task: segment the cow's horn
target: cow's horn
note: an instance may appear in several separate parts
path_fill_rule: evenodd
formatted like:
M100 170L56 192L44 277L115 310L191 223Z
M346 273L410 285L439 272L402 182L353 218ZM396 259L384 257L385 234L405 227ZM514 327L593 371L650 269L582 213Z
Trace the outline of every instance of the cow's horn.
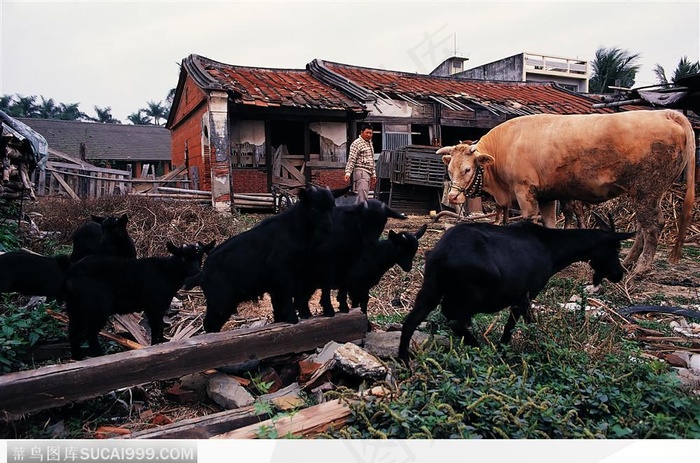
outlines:
M454 148L454 146L446 146L437 150L436 153L437 154L441 155L442 154L451 154Z

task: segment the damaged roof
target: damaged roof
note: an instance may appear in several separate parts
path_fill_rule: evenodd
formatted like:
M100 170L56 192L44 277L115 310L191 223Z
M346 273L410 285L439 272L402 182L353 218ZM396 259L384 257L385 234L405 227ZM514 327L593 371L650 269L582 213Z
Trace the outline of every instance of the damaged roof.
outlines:
M367 101L395 97L409 101L420 99L435 101L450 109L457 110L471 110L468 106L473 105L507 117L541 113L562 114L603 113L612 111L606 108L592 108L594 100L584 95L567 90L552 82L530 82L488 81L435 76L377 69L355 66L316 59L307 65L307 69L314 75L318 76L327 83L343 89L357 98Z
M281 69L250 67L231 65L218 62L198 55L192 54L183 60L182 65L197 85L204 90L223 90L228 92L233 103L238 104L265 107L286 107L348 111L362 114L365 110L361 104L332 87L322 83L304 69Z
M56 119L24 118L16 118L33 129L45 138L50 148L80 159L80 144L85 143L86 160L152 161L169 161L171 157L171 140L170 131L162 126L68 121Z

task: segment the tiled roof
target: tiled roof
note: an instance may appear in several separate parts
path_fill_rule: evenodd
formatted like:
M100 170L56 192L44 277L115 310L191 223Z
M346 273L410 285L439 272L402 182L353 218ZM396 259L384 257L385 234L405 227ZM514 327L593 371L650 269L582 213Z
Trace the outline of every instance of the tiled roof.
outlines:
M171 138L169 129L158 126L67 121L56 119L16 118L43 136L48 143L50 149L54 149L79 159L81 142L85 144L86 150L86 160L154 161L169 161L171 157Z
M322 83L305 70L248 67L225 64L194 54L183 60L183 65L200 88L211 90L225 90L231 92L233 103L263 107L286 107L349 111L357 113L365 112L362 105L339 91Z
M540 113L569 114L612 112L607 108L595 109L591 107L596 101L583 95L566 90L550 82L520 82L469 80L450 77L442 77L367 68L319 60L316 60L309 65L329 72L347 85L347 80L353 84L359 95L366 92L376 97L395 96L399 98L436 100L448 108L459 110L467 104L477 105L498 113L510 115L520 115Z

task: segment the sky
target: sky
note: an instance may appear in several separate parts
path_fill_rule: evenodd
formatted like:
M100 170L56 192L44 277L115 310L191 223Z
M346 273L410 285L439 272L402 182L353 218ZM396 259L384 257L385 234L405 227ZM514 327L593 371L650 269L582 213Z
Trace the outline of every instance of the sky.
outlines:
M700 0L651 2L571 1L472 1L450 2L403 1L378 2L304 1L247 2L159 1L22 1L0 0L0 94L53 98L56 103L79 103L80 110L95 117L94 106L111 108L114 117L128 124L127 116L146 106L149 101L161 102L177 84L180 62L191 53L232 65L302 70L313 59L398 71L428 73L453 54L468 58L466 69L524 52L592 61L598 47L616 47L641 55L635 87L656 84L653 69L657 63L664 67L669 78L681 58L686 55L692 62L700 60Z

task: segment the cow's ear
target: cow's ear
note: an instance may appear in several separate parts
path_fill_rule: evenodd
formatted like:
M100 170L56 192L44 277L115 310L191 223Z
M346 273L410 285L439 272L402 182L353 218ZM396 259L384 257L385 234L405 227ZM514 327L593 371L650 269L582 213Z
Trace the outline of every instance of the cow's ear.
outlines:
M128 216L125 212L118 220L118 224L122 226L126 225L128 222Z
M104 221L105 217L93 215L91 215L91 220L99 224L100 224Z
M449 155L444 155L442 156L442 160L445 165L449 165L449 164L452 159L452 155L451 155L447 154Z
M479 165L484 166L495 163L495 159L490 155L476 152L475 156L475 160Z

